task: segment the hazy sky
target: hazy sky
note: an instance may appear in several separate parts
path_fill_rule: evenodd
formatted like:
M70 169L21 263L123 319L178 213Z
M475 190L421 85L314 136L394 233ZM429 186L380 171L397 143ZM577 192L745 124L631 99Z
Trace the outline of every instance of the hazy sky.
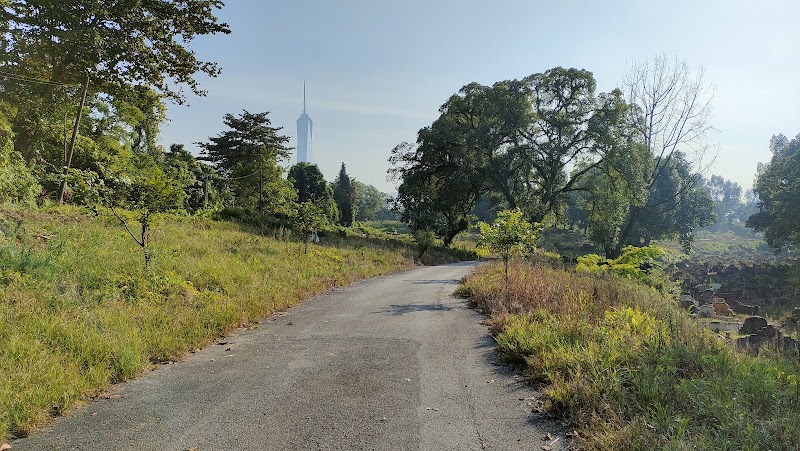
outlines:
M472 80L489 86L496 81L519 78L558 66L592 70L601 92L617 88L628 63L664 54L686 60L693 69L704 68L706 81L715 86L711 124L717 129L707 139L720 150L711 171L750 188L758 163L770 160L768 144L772 134L783 133L791 138L800 132L800 1L739 1L673 0L669 2L639 1L489 1L451 0L343 1L321 0L285 1L228 0L218 16L230 25L232 34L196 39L191 46L201 59L219 62L223 72L217 79L200 78L202 88L208 90L208 97L189 96L189 106L170 105L161 144L182 143L195 152L200 152L192 142L203 141L225 130L221 117L226 113L269 111L274 126L280 126L296 147L296 119L302 111L303 80L307 82L308 112L314 122L313 159L331 181L344 161L351 176L388 192L396 189L386 178L390 150L401 141L415 141L417 131L437 118L439 105Z

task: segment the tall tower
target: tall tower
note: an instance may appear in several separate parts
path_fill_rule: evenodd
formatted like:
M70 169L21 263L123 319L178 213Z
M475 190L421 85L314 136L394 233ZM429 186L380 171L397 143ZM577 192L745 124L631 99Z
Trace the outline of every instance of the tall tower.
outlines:
M305 83L304 81L303 97L303 112L297 120L297 162L311 162L311 144L313 133L313 122L308 115L306 111L306 94Z

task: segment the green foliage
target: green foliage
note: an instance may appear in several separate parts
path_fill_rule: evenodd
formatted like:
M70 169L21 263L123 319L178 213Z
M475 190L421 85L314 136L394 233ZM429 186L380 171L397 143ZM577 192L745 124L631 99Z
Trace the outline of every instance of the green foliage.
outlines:
M136 162L136 170L133 177L123 179L114 191L110 192L108 202L114 214L124 227L130 236L140 247L143 254L145 269L149 269L151 257L150 248L154 215L182 207L186 194L174 179L169 178L159 166L146 155L142 155ZM117 213L115 206L133 210L134 215L140 226L140 233L134 234L129 224L130 219Z
M194 77L198 73L215 77L219 71L215 63L202 61L189 47L194 37L230 32L228 26L217 21L214 12L223 5L219 0L200 0L189 2L176 2L161 0L132 4L124 3L82 2L71 0L56 2L32 2L12 0L0 12L0 22L5 23L0 68L16 77L0 79L0 100L16 105L19 111L13 121L16 148L28 162L44 163L58 172L64 163L62 157L64 121L73 121L75 104L85 81L89 76L88 110L97 111L96 104L109 101L131 127L133 150L150 151L155 149L159 124L163 119L163 98L183 102L182 88L187 86L198 95L204 94ZM49 83L30 82L31 79L44 80Z
M298 195L298 203L308 202L312 202L321 208L327 218L332 222L336 222L339 217L339 212L334 197L333 189L325 180L323 175L316 164L304 162L300 162L290 168L288 174L288 179L292 184Z
M176 181L177 185L186 193L184 208L191 213L199 210L220 207L222 203L220 185L222 180L218 172L211 166L197 159L180 144L172 144L169 150L164 156L164 170L168 177Z
M186 194L177 180L168 176L161 167L151 159L141 155L135 162L131 176L120 179L113 192L109 192L109 200L112 205L124 208L150 213L163 212L183 207Z
M428 230L420 229L415 231L414 235L415 245L417 253L416 259L418 260L422 259L428 249L435 245L435 232Z
M13 141L14 136L8 118L13 115L13 110L0 101L0 203L15 203L31 205L35 202L36 196L40 193L41 188L20 154L14 150Z
M379 212L385 204L386 196L373 186L362 183L354 179L353 184L355 191L355 203L356 219L359 221L369 221L374 220Z
M518 210L506 210L499 212L492 225L483 222L479 224L480 233L477 244L478 249L485 249L499 255L504 262L506 285L508 287L508 275L509 261L512 256L530 253L534 250L534 245L539 228L538 223L534 226L522 218L522 211Z
M483 222L479 223L480 234L477 247L487 249L497 254L506 262L514 255L530 253L533 249L539 227L533 226L523 218L521 210L505 210L498 213L497 217L491 225Z
M312 201L299 202L296 209L291 216L292 223L300 232L304 239L305 246L303 251L307 252L307 243L312 240L312 234L316 232L318 228L323 226L328 223L326 216L322 208Z
M556 252L546 251L539 249L530 255L529 259L532 263L549 267L554 268L563 268L564 262L561 255Z
M345 164L342 163L339 174L333 183L333 194L339 213L339 224L345 227L351 226L354 222L356 213L355 209L356 193L353 179L347 174Z
M195 36L210 35L230 32L228 25L218 23L212 12L223 4L215 0L201 0L188 3L175 3L162 0L139 4L134 9L130 5L93 3L70 1L40 4L12 0L0 15L9 28L10 41L6 47L5 63L31 71L19 74L30 76L48 74L51 81L58 83L75 83L80 82L86 69L93 68L93 83L98 90L115 96L137 85L150 85L176 100L182 99L179 89L180 85L187 85L197 94L203 94L193 77L198 71L214 77L219 71L216 64L200 61L188 46ZM176 16L186 20L175 21Z
M747 226L764 233L768 244L776 248L787 247L791 248L800 244L800 210L797 203L800 198L800 135L789 141L784 135L778 135L773 137L770 143L770 149L774 155L768 164L760 165L754 189L758 196L758 212L752 215L747 221Z
M644 204L633 202L620 226L614 246L600 242L596 243L605 248L607 257L618 257L626 245L649 245L651 240L677 236L686 250L690 249L695 228L714 223L713 202L703 188L695 168L700 165L707 150L703 140L710 128L707 123L711 102L711 89L703 83L702 72L694 76L685 61L669 61L663 55L650 61L633 63L624 78L623 88L627 95L629 122L634 131L635 142L644 147L652 163L628 182L647 189L647 199Z
M224 123L229 129L214 137L210 137L208 142L198 144L203 148L208 160L214 163L221 172L225 183L233 193L235 205L241 207L255 207L268 214L287 216L292 208L296 193L289 182L283 178L283 170L279 162L287 158L289 150L286 146L290 138L278 134L282 127L272 127L267 113L253 113L243 110L242 114L237 117L231 114L224 115Z
M65 200L80 205L95 206L103 202L102 198L105 185L103 180L95 171L74 168L70 168L66 176L67 186L69 187ZM50 180L54 185L58 185L62 176L55 174L51 174Z
M664 289L670 286L669 279L661 268L663 259L666 253L663 248L655 245L640 247L628 246L624 248L622 255L615 259L607 259L595 254L589 254L578 258L577 271L598 272L606 272L633 280L645 285L660 289Z
M742 218L741 212L745 206L742 200L743 191L741 186L737 183L723 178L717 175L712 175L705 183L705 188L711 198L714 202L714 212L717 222L730 225L735 221L740 221Z
M568 193L579 189L584 176L621 148L619 144L626 108L619 91L595 96L595 80L589 71L558 67L523 79L498 82L489 87L474 83L466 85L440 108L440 117L430 126L419 130L416 146L405 142L395 147L390 158L393 168L389 171L401 181L397 201L405 220L415 227L436 230L448 244L454 236L468 227L470 214L480 198L486 195L506 208L524 208L525 215L539 222L548 215L559 214ZM580 163L580 169L568 175L567 169Z

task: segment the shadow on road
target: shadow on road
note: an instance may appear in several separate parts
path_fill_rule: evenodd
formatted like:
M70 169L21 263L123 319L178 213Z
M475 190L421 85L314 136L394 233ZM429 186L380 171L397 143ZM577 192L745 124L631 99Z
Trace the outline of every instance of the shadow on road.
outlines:
M394 304L382 309L380 313L386 313L397 316L410 313L430 311L450 311L454 308L440 304L412 304L394 305Z
M429 279L427 280L409 280L407 281L413 284L439 284L450 285L459 284L461 281L457 279Z

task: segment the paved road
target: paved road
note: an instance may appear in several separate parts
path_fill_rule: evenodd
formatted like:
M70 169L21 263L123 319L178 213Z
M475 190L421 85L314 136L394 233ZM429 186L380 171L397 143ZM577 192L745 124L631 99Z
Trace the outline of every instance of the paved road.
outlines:
M259 327L230 336L176 364L166 365L139 379L115 387L107 395L29 437L12 443L14 450L156 450L369 449L438 450L511 449L541 450L543 445L558 439L551 449L566 449L566 443L556 426L532 412L529 398L537 396L534 390L517 380L509 369L495 364L496 352L480 316L451 294L473 264L462 264L421 268L361 282L312 299L285 313L263 321ZM550 441L544 440L547 432L554 434Z

